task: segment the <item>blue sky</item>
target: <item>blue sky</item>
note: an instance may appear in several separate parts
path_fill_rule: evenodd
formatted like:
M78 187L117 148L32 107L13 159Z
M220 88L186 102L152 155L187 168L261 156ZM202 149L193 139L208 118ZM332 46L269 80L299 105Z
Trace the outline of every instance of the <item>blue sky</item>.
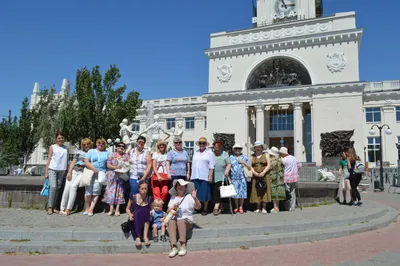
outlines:
M251 27L251 0L107 0L66 0L62 1L46 0L0 0L0 88L2 95L0 99L0 115L6 115L9 109L18 116L22 99L26 96L30 97L35 81L39 82L41 88L55 86L59 91L63 78L69 78L74 89L76 70L86 66L90 68L99 64L103 73L111 63L120 68L122 74L121 83L127 84L129 89L138 90L144 99L191 96L206 93L208 89L208 61L203 51L209 47L209 34L216 32L247 28ZM324 15L331 15L338 12L357 11L357 26L365 29L360 54L360 80L377 81L395 79L400 79L400 54L398 50L400 38L399 20L400 1L352 0L324 0Z

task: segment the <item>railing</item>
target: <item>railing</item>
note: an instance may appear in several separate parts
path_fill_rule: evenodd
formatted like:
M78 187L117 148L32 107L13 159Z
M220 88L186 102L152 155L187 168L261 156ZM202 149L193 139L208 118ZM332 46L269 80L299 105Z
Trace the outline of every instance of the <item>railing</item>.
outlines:
M370 82L366 84L365 91L368 92L374 92L390 90L400 89L400 80L388 80L390 81L374 82Z
M322 170L327 172L331 172L335 177L337 179L339 169L334 167L326 167L308 166L304 166L300 169L299 176L299 181L302 182L320 182L321 177L318 170Z

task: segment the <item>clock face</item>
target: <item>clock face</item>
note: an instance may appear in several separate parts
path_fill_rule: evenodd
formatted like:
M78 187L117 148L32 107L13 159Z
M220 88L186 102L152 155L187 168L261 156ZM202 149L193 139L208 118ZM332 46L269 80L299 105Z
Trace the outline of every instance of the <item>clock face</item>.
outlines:
M296 0L275 0L275 11L277 16L284 16L284 17L288 16L292 16L296 15L296 11L297 7L296 4Z

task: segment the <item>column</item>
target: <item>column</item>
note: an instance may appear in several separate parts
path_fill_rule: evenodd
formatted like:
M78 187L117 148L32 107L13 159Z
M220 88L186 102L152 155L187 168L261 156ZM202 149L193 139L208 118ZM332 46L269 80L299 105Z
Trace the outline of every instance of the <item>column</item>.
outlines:
M264 118L265 123L264 127L265 131L264 133L265 139L265 143L270 149L269 141L270 143L269 139L270 123L270 111L272 107L272 105L267 105L269 106L265 106L264 111L265 109L265 120Z
M245 154L248 155L249 155L250 150L249 149L251 145L250 134L249 126L250 127L249 121L250 123L249 114L249 108L247 105L245 108L245 134L246 138L245 139L245 143L242 144L244 148Z
M385 132L387 128L386 126L382 131L382 143L381 143L383 150L383 161L387 162L388 160L391 164L395 164L397 163L398 153L396 145L397 141L397 135L394 134L388 135ZM389 103L382 107L383 119L381 124L386 124L390 127L391 127L392 131L394 130L392 127L395 127L397 122L396 121L396 114L395 107L390 103Z
M264 142L264 106L262 105L257 105L256 108L256 141L261 141L263 144Z
M294 102L296 103L293 103L294 117L294 146L295 152L294 150L294 155L298 161L302 162L304 161L303 154L303 118L302 107L302 103L298 102Z

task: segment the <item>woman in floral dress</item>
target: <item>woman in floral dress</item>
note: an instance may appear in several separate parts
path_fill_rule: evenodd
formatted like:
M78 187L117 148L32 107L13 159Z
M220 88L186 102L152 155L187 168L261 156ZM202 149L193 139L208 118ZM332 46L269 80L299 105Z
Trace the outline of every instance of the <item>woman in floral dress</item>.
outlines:
M231 165L232 165L231 170L232 184L234 185L237 195L233 197L235 201L236 209L235 207L234 213L238 213L242 214L244 213L243 206L244 201L247 197L247 184L244 172L244 166L251 172L251 165L249 160L247 156L243 155L242 152L243 147L237 142L233 147L233 153L230 157Z
M279 157L279 151L276 147L272 147L269 151L271 168L270 169L269 175L271 182L271 196L275 207L271 211L271 213L279 213L279 200L286 200L286 193L284 185L284 168L282 160Z
M111 216L114 212L114 205L116 205L115 216L119 216L120 212L119 208L121 204L125 204L124 193L125 181L119 178L119 174L116 174L115 170L121 169L124 162L129 164L129 155L125 151L126 145L123 143L119 143L117 146L117 151L110 155L107 162L107 169L108 167L107 176L107 185L105 193L102 201L110 205L109 211L106 215Z

